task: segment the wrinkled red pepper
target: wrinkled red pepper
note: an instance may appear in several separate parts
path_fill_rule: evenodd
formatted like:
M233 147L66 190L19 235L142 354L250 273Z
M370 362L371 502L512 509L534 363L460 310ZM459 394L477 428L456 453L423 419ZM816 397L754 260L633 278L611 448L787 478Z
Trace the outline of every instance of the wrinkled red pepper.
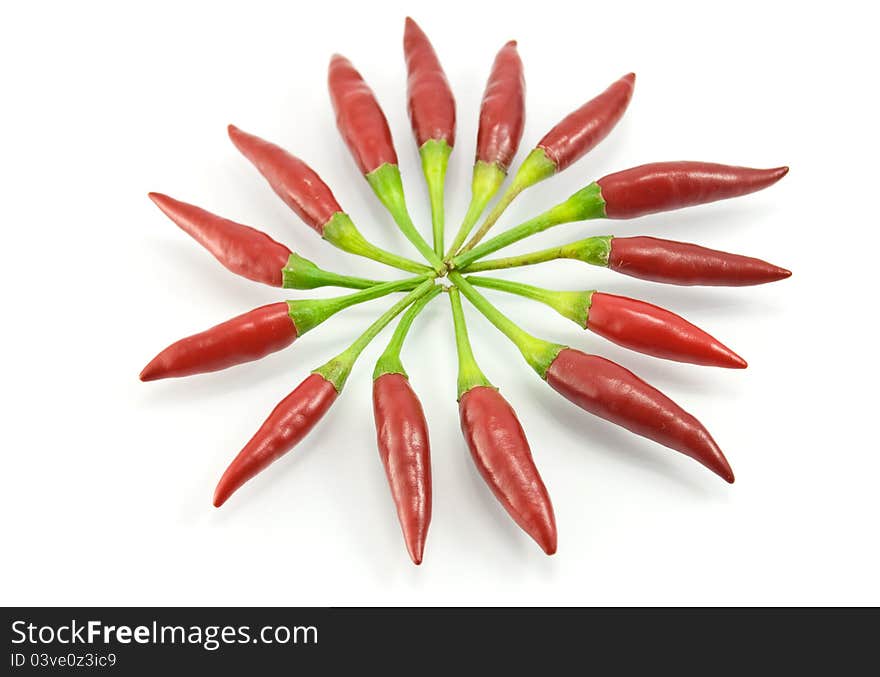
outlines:
M676 285L743 286L768 283L790 277L791 271L759 259L711 249L694 244L643 236L633 237L613 237L611 241L607 264L610 269L636 278Z
M522 62L517 51L517 41L508 41L497 54L488 80L481 105L476 152L476 161L497 165L506 173L518 149L524 128L525 114L525 85Z
M620 120L628 106L633 92L635 75L631 73L611 85L601 94L589 101L567 116L546 134L518 168L513 180L480 227L461 251L467 251L475 247L494 225L506 209L522 191L562 171L579 159L602 141ZM465 227L471 221L466 220Z
M232 272L254 281L278 287L282 286L282 271L292 253L289 249L259 230L221 217L198 207L152 191L148 196L171 220L208 250L222 265Z
M580 189L563 202L528 220L472 248L470 243L450 261L450 268L466 269L476 260L516 242L561 224L601 218L629 219L651 213L682 208L740 196L766 188L781 179L788 171L787 167L772 169L757 169L700 162L659 162L636 167L609 175Z
M325 226L335 214L343 211L330 189L315 171L304 162L279 146L241 130L233 125L229 125L228 130L229 136L236 148L252 163L268 182L276 194L310 227L323 236Z
M404 51L408 73L407 88L408 100L407 107L413 131L417 144L420 148L429 140L445 141L451 148L454 144L456 125L455 100L449 83L429 39L415 21L407 16L405 25L404 40Z
M562 171L585 155L603 140L620 120L629 105L633 92L636 74L630 73L609 86L606 90L571 113L549 131L537 144L554 164L556 173Z
M408 551L413 562L418 565L422 561L427 533L431 518L432 499L430 449L427 422L420 402L404 373L384 373L375 378L373 384L373 406L379 452L394 501Z
M495 388L487 386L476 386L462 394L459 401L461 428L478 471L503 507L519 526L536 541L548 556L554 554L557 548L557 534L554 515L549 495L534 463L526 436L513 409Z
M458 381L458 393L461 428L478 471L497 499L518 525L549 555L556 553L557 535L552 504L545 486L535 465L526 436L513 409L482 373L474 357L468 336L458 288L452 287L449 291L455 329L455 336L459 362Z
M568 348L560 351L547 370L545 376L547 383L568 400L590 413L691 457L730 483L734 483L734 474L717 443L699 421L658 390L643 381L627 369L607 359Z
M413 322L425 306L442 291L439 286L410 305L401 319L387 347L377 361L373 376L373 407L379 452L410 558L417 565L422 562L432 509L432 485L430 447L427 423L420 401L411 386L400 357L402 347Z
M597 181L605 204L604 210L606 218L625 219L741 196L769 187L786 175L789 168L758 169L703 162L680 161L647 164L610 174Z
M318 174L302 161L278 146L230 126L229 131L230 137L237 147L255 166L269 183L275 193L324 239L345 251L376 260L401 269L417 273L431 271L428 267L377 247L366 240L337 202L331 191Z
M336 53L331 60L328 73L328 84L332 103L336 116L337 127L362 173L369 174L385 163L396 165L398 161L387 120L372 90L349 60Z

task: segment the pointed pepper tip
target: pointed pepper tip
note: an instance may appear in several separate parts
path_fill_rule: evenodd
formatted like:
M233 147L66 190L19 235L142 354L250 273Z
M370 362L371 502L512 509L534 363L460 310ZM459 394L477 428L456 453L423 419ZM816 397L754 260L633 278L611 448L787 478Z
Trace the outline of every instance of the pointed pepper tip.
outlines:
M149 362L142 370L139 375L139 380L142 382L147 382L159 379L158 371L155 366L153 361Z

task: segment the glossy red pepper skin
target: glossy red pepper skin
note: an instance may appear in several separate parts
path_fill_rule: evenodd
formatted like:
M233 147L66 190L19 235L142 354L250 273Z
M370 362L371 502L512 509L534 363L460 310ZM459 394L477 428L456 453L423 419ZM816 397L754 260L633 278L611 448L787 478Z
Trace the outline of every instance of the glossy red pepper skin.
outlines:
M746 361L709 334L674 313L649 303L631 298L594 291L588 313L586 328L623 347L660 358L701 365L731 368L747 368Z
M559 353L546 372L547 383L567 399L588 412L693 458L731 484L734 480L734 475L724 455L709 433L697 419L660 392L618 364L597 356L566 348Z
M204 247L228 270L251 280L278 287L283 286L282 271L292 251L257 229L226 219L193 205L176 200L166 195L154 192L149 194L150 199L176 224Z
M459 400L461 428L478 471L499 501L518 525L535 540L548 555L555 553L557 546L557 534L553 509L548 493L534 463L526 436L513 409L496 389L486 386L476 386L464 393Z
M398 161L387 120L372 90L347 58L337 54L331 58L328 74L328 86L338 129L362 173L369 174L385 163L397 165Z
M408 111L413 131L419 148L430 139L445 141L451 148L454 144L456 127L456 114L454 97L448 81L431 43L425 34L415 21L407 16L405 25L404 40L404 51L408 75L407 85L408 99Z
M421 564L432 510L432 493L430 447L427 424L421 404L405 375L398 373L385 373L373 381L373 405L379 451L410 557L415 564Z
M575 162L601 142L619 122L631 101L635 80L635 73L630 73L609 86L605 91L568 115L542 138L537 147L541 148L556 166L556 172L562 171Z
M643 236L623 238L614 237L611 241L608 266L612 270L637 278L663 283L690 286L694 285L713 286L747 286L767 283L791 277L790 271L762 260L706 248L693 244Z
M598 181L605 204L605 213L608 218L626 219L740 196L766 188L780 180L788 171L787 167L768 169L757 169L702 162L682 161L647 164L621 171L604 177Z
M518 54L516 41L509 41L497 54L486 87L481 106L477 141L476 160L499 166L503 171L507 171L518 149L523 133L525 117L525 85L522 62Z
M277 145L245 132L230 124L228 128L229 137L236 147L257 169L268 182L275 193L309 226L322 235L326 224L336 213L343 211L329 188L315 171L304 162Z
M297 329L289 314L289 305L285 302L266 305L238 316L202 332L177 341L158 354L141 372L139 380L148 381L211 372L258 359L289 346L298 336Z
M260 428L227 468L216 487L213 502L215 507L219 507L241 486L291 449L305 437L327 412L339 394L332 383L319 374L311 374L299 386L277 405Z

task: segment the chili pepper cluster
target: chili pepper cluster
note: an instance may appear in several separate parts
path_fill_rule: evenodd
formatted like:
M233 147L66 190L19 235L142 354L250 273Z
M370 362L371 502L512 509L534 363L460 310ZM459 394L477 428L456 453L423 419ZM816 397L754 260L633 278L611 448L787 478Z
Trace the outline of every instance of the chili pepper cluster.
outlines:
M409 114L430 199L433 241L429 243L410 218L388 122L372 90L349 60L334 54L329 64L328 85L339 132L368 183L424 263L376 247L361 232L321 178L307 163L274 144L230 125L229 138L298 217L331 245L411 274L396 281L370 280L325 270L260 231L158 193L149 194L159 208L233 273L271 286L303 290L329 286L355 289L354 293L322 299L299 299L262 306L169 346L148 363L139 376L144 381L210 372L257 359L280 350L348 306L394 293L406 294L369 326L349 347L317 368L276 407L228 466L214 492L214 506L222 506L239 487L297 445L333 406L362 350L397 316L403 314L373 373L373 405L378 447L409 555L414 563L421 563L431 516L431 464L428 428L422 407L401 360L401 349L417 315L443 291L449 297L458 359L458 400L462 433L479 474L514 521L548 554L556 552L557 536L552 504L514 409L480 370L470 344L462 306L462 295L519 349L527 364L558 393L586 411L693 458L731 484L735 475L717 443L697 418L626 368L605 358L533 336L500 312L476 287L512 293L541 302L584 328L624 347L659 358L715 367L745 368L747 362L715 338L674 313L645 302L595 290L555 291L473 273L535 264L565 258L664 284L742 286L785 279L791 272L758 259L653 237L593 236L556 247L511 257L485 258L511 244L558 225L597 219L625 219L741 196L770 186L787 174L787 168L759 169L686 161L652 163L620 171L598 179L546 211L491 238L483 239L520 192L570 167L605 138L624 114L632 97L636 77L629 73L564 118L533 147L495 203L522 140L525 115L525 80L516 42L505 43L494 60L480 109L470 205L448 249L445 244L444 188L447 166L456 136L456 106L451 88L431 43L416 23L407 18L404 35Z

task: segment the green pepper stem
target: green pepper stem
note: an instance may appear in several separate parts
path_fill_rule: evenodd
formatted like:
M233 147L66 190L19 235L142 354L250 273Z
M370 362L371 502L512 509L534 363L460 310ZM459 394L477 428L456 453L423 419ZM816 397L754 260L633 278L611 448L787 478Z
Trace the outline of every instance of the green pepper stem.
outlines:
M435 253L415 227L408 212L400 172L396 164L386 163L366 175L367 180L382 203L386 208L403 234L439 273L442 266L441 256Z
M548 261L560 259L570 259L579 260L596 266L607 267L612 236L597 236L567 244L520 255L479 261L472 263L459 272L470 273L532 265Z
M445 140L429 139L420 147L420 153L422 168L429 194L432 222L433 249L437 256L442 258L444 254L445 221L444 204L444 187L449 158L452 148Z
M514 294L540 302L554 309L561 315L577 323L581 328L585 328L593 291L556 291L512 281L488 277L470 276L466 279L470 284Z
M282 270L282 288L305 290L328 286L359 289L365 289L383 283L381 281L343 275L330 271L321 268L311 261L294 252L290 256L286 265Z
M530 366L544 379L546 371L556 356L565 346L548 342L531 335L513 322L503 314L469 284L459 273L451 272L449 276L454 285L460 289L462 294L493 324L514 343Z
M521 192L556 173L557 165L548 157L543 149L536 148L531 151L517 171L511 184L493 208L479 229L461 250L462 253L473 249L494 225L507 208Z
M423 273L434 272L429 267L380 248L367 241L354 224L349 216L343 212L336 212L323 228L323 238L344 251L371 259L389 266L414 273Z
M350 306L378 298L397 291L410 291L422 284L428 275L379 284L355 293L327 299L304 299L288 301L289 314L297 330L298 335L305 333L326 320L333 315Z
M462 269L477 260L487 255L525 238L544 231L551 227L565 223L605 217L604 204L598 184L592 183L574 194L565 201L537 216L500 234L468 251L454 257L451 262L453 268Z
M469 339L459 292L456 287L450 287L449 293L454 325L455 337L459 366L457 382L457 394L459 399L472 388L479 386L494 387L480 369L475 359Z
M506 177L505 172L496 164L477 161L474 167L472 182L472 197L465 216L457 233L444 258L447 260L455 254L464 242L488 204L498 191Z
M444 288L440 285L436 285L429 292L415 301L407 310L401 318L387 347L377 361L373 375L374 380L385 373L398 373L408 377L400 358L401 350L414 320L421 312Z
M407 307L422 296L428 293L435 284L433 279L427 279L420 285L388 310L375 321L346 349L323 365L312 372L320 375L332 383L338 392L342 390L358 357L367 345L401 312Z

